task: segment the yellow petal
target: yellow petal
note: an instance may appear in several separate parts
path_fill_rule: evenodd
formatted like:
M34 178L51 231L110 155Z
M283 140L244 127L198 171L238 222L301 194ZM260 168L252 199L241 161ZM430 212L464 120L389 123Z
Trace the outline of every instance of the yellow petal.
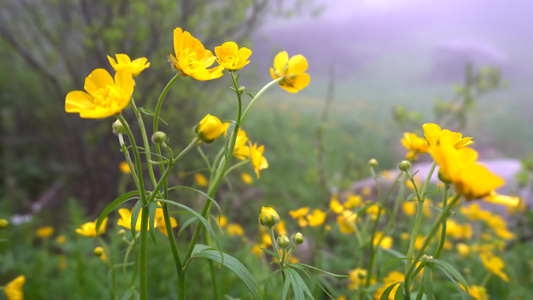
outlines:
M72 91L67 94L66 98L65 107L65 111L69 113L74 112L79 112L85 109L89 109L92 106L93 102L93 97L86 93L87 92L79 91Z
M289 68L289 73L299 74L303 73L307 70L308 66L308 63L306 59L303 55L298 54L290 58L288 62Z
M279 71L281 72L289 60L288 53L285 51L284 51L277 54L274 59L274 68Z
M100 68L96 69L86 78L84 88L90 95L94 97L96 92L102 88L104 88L108 85L114 85L113 79L107 70Z

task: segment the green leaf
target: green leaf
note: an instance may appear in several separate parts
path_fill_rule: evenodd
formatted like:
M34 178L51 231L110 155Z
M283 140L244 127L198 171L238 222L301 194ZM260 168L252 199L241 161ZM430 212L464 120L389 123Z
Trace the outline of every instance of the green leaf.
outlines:
M282 294L282 298L283 300L287 299L287 298L289 294L289 290L291 283L290 277L289 277L285 274L284 278ZM282 270L282 272L285 272L285 270Z
M393 264L401 261L406 260L406 258L404 257L399 257L401 258L397 258L390 261L385 264L385 267L387 267Z
M397 257L398 258L405 259L407 258L403 254L392 249L389 249L381 247L381 251L382 250L389 253L389 254L393 254L392 255Z
M286 276L286 280L290 280L291 284L293 288L294 298L296 300L305 300L304 293L304 285L307 289L307 287L304 282L302 286L301 277L298 281L299 274L297 274L295 270L288 268L283 270Z
M272 282L275 278L275 276L282 270L280 269L277 270L271 273L267 279L265 284L264 287L263 299L270 299L268 296L268 290L269 286L272 286Z
M430 261L440 267L443 271L448 272L451 276L465 287L468 287L468 284L465 278L451 265L447 262L442 260L436 259L434 259Z
M115 200L104 209L98 218L96 222L96 232L98 232L101 225L103 221L108 215L108 214L119 206L133 199L138 199L138 197L134 197L132 196L138 195L138 191L134 190L136 191L131 191L124 194L115 199Z
M224 148L225 157L226 161L229 161L231 157L232 153L230 153L229 149L231 144L231 140L235 138L236 140L236 137L233 137L233 133L235 129L236 125L235 121L231 121L229 126L226 132L226 136Z
M349 275L344 275L332 273L318 268L313 266L301 263L297 263L292 265L297 265L301 266L317 271L333 277L338 278L347 278L348 276Z
M185 189L194 191L202 195L212 202L216 207L220 215L221 213L221 209L217 202L211 197L209 196L205 193L197 189L191 187L185 186L176 186L169 188L169 190L176 189Z
M404 283L402 282L399 286L397 290L396 289L395 300L402 300L404 299L403 288Z
M388 286L384 291L380 298L380 300L388 300L389 298L389 296L392 290L396 285L401 283L402 282L397 282Z
M197 221L197 219L193 217L194 218L191 218L179 225L180 229L178 232L178 236L180 236L183 231L191 224Z
M295 270L291 269L286 269L291 271L293 279L293 283L294 282L299 286L300 286L304 293L308 295L310 299L314 299L314 298L311 292L308 287L299 274Z
M195 250L196 250L199 245L199 249L205 248L202 250L198 251L193 251L195 257L199 257L209 259L221 264L229 269L239 277L243 282L256 300L260 299L259 298L259 289L258 284L254 277L242 263L238 260L232 256L225 253L222 253L216 250L207 248L209 246L198 244L195 246Z
M261 249L267 253L278 259L278 261L282 259L281 258L279 254L277 254L274 252L264 248L260 247L260 249Z
M319 277L315 276L312 274L300 264L293 263L290 266L297 269L301 271L309 278L315 281L315 282L322 290L325 294L329 296L330 299L335 300L335 297L332 296L324 286L325 284L330 290L334 290L334 289L323 277ZM336 275L339 276L344 276L342 275Z
M139 111L146 115L153 117L155 116L155 113L151 111L147 110L142 107L141 108L140 106ZM168 123L160 117L159 116L159 120L163 122L164 124L168 126Z
M139 216L142 205L142 203L139 199L135 205L132 210L131 217L131 221L130 226L132 237L135 237L136 226L137 220Z
M422 278L422 283L424 291L424 293L426 296L428 300L435 300L435 299L432 282L431 279L431 268L425 268L424 271Z
M465 300L464 292L458 284L456 280L447 272L446 272L442 269L444 272L444 273L450 280L455 286L461 296L462 299ZM466 285L465 288L468 288Z
M156 210L158 206L157 202L155 201L154 201L149 204L149 210L148 208L149 214L149 223L148 221L149 231L150 235L155 245L157 243L154 231L155 219Z

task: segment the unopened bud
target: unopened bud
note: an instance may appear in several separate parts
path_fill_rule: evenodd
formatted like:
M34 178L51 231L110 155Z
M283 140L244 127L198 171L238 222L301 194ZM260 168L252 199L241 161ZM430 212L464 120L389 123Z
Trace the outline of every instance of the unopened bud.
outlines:
M160 144L164 143L167 139L167 135L163 132L162 131L158 131L153 134L151 139L154 144Z
M275 210L273 208L269 207L262 207L261 214L260 212L259 219L259 223L264 226L271 228L277 224L280 220L279 216Z
M291 244L290 240L289 239L286 235L282 235L278 237L278 244L280 248L284 249L288 248Z
M240 94L241 93L244 93L246 91L246 87L244 86L240 86L238 90Z
M120 134L124 134L126 133L126 129L125 127L120 120L121 119L117 119L112 125L113 133L116 135Z
M3 229L8 228L6 227L10 224L9 223L6 219L0 219L0 230Z
M368 164L370 167L374 167L378 166L378 161L375 159L373 158L369 160Z
M127 232L123 229L120 229L118 232L118 234L120 237L124 237L126 233Z
M295 245L299 245L303 243L304 241L303 235L299 232L298 232L294 234L291 239L292 239L292 240Z
M406 160L402 160L404 161L400 162L399 166L398 166L400 170L405 172L409 170L411 166L410 162Z
M101 257L104 253L104 251L102 247L96 247L94 250L94 255L98 257Z

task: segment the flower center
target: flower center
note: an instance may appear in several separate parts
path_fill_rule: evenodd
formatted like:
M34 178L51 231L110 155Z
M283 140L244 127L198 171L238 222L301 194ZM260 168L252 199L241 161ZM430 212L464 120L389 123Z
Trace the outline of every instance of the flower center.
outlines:
M122 96L121 89L115 86L108 85L105 87L100 89L95 93L94 98L94 104L93 108L100 107L108 109L112 108L117 107L124 101Z

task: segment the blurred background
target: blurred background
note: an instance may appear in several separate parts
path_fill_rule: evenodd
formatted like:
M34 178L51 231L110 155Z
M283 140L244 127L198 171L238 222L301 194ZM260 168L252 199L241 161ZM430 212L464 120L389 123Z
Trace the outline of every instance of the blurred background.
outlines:
M295 207L322 200L330 191L349 187L354 182L369 175L364 165L375 156L383 169L392 168L404 154L400 141L404 130L420 131L420 124L437 121L438 107L463 95L468 64L472 75L489 66L498 69L498 84L479 92L468 114L459 125L449 125L474 138L482 159L509 158L518 160L528 157L533 146L533 134L531 130L533 86L529 83L533 72L531 13L530 1L518 0L510 4L495 0L442 1L390 0L201 1L107 1L7 0L0 3L0 159L0 208L18 214L61 209L70 198L74 200L93 216L120 193L116 186L131 189L132 182L124 183L118 165L122 160L116 137L111 132L112 119L88 120L64 112L64 96L71 90L82 90L85 77L95 68L110 68L106 56L124 52L133 58L146 56L152 66L138 78L135 97L138 104L150 110L167 81L174 75L167 62L167 53L172 51L172 30L178 26L198 37L209 50L230 39L253 50L251 62L244 71L242 82L251 91L257 90L270 80L268 71L276 53L285 49L290 55L303 54L309 61L310 86L297 94L289 94L278 88L271 89L252 111L246 129L253 140L265 145L270 167L252 187L235 185L234 192L225 187L222 192L256 203L249 209L254 211L263 203L294 203ZM163 129L170 135L171 145L178 149L190 140L194 124L208 112L226 119L234 118L235 102L229 89L229 76L213 82L196 82L189 78L181 79L168 95L162 116L173 124ZM193 184L192 172L202 167L200 156L192 156L177 168L174 181ZM188 176L177 177L181 170Z

